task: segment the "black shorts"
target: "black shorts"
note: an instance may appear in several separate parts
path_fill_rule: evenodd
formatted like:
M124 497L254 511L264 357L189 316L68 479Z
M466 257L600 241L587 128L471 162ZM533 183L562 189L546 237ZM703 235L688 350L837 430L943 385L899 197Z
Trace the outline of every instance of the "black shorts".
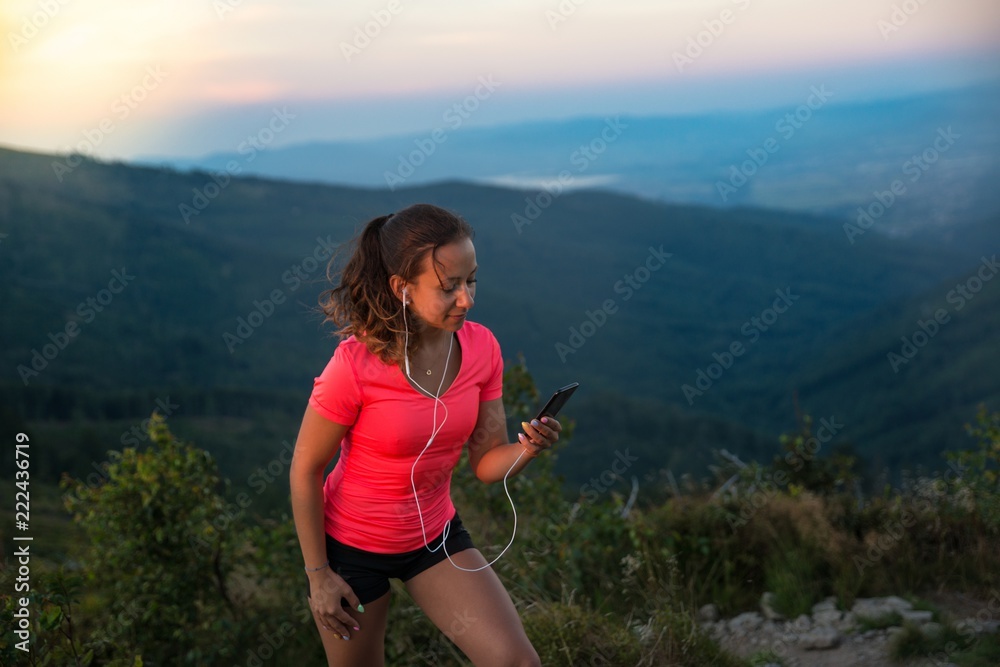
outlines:
M436 550L432 552L425 546L408 552L397 554L374 553L343 544L326 533L327 553L331 569L344 579L364 605L383 596L390 589L389 578L406 581L446 559L445 548L449 556L474 547L471 537L456 513L449 525L448 537L444 548L440 548L443 532L429 542L430 548ZM308 577L306 583L307 596L311 594Z

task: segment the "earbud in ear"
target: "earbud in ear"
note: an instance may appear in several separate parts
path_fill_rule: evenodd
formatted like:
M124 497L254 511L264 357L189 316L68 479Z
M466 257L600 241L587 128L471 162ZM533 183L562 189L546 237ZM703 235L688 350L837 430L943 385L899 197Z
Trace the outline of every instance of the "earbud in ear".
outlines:
M407 297L407 290L405 287L402 289L403 301L403 305L404 307L408 304Z

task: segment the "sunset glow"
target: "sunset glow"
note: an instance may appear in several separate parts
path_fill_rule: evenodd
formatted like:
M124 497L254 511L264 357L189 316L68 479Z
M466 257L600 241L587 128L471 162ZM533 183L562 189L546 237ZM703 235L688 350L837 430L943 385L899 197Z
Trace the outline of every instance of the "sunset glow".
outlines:
M995 79L1000 29L1000 5L989 0L921 1L854 0L823 2L728 0L714 2L592 1L477 3L475 7L437 1L410 5L401 0L347 3L302 2L291 6L263 0L216 0L199 4L97 0L91 2L18 0L4 3L0 16L5 44L0 66L0 144L59 152L77 143L82 133L110 118L118 124L94 153L116 157L152 152L212 150L203 134L187 132L193 119L222 118L241 109L287 104L327 109L328 125L305 123L288 141L359 136L410 130L483 74L493 74L505 87L481 123L608 112L581 100L614 99L601 93L627 84L633 90L649 89L644 114L716 109L747 102L720 92L697 98L715 82L747 76L767 80L791 72L857 70L859 84L902 62L935 63L925 83L928 88L951 85L954 75ZM360 110L382 99L395 101L377 120ZM965 72L970 59L987 65ZM126 118L114 110L124 103L130 110ZM413 97L412 110L396 102ZM162 74L152 87L151 69Z

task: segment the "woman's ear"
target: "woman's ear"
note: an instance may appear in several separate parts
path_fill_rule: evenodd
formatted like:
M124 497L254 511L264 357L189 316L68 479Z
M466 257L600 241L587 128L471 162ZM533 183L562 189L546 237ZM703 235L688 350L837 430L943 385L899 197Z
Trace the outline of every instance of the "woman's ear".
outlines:
M400 276L394 275L390 277L390 288L396 297L396 298L405 303L409 300L406 294L406 281Z

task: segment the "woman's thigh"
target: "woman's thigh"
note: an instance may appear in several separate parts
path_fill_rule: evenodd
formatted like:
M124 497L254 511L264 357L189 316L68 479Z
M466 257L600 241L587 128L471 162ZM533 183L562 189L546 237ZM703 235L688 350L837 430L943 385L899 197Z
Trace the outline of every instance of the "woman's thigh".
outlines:
M322 628L314 614L314 620L325 650L329 667L384 667L384 643L391 593L386 593L377 599L364 605L365 612L359 615L361 631L351 631L351 640L343 640L337 632Z
M406 581L406 588L415 601L440 630L454 642L477 667L541 665L537 655L526 635L510 596L490 566L476 572L460 571L446 559ZM457 565L470 569L484 566L487 562L477 549L467 549L451 556Z

